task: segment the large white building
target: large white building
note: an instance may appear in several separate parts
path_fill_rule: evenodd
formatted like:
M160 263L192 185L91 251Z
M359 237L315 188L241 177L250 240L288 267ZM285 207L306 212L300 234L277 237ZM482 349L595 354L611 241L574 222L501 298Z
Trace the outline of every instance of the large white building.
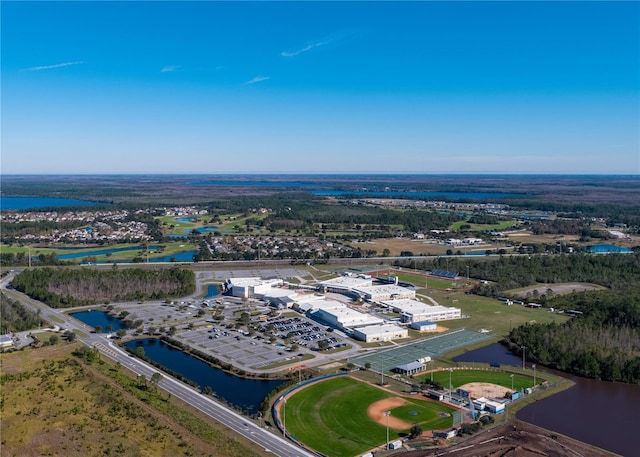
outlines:
M336 301L341 306L314 307L313 315L334 326L344 329L380 324L384 323L384 320L375 316L357 311L346 306Z
M268 294L271 289L275 286L282 285L283 283L282 279L263 279L259 277L248 277L246 278L232 278L227 280L226 283L227 290L231 291L232 296L237 297L250 298L259 297L263 297Z
M437 321L457 319L461 318L461 311L459 308L428 305L419 301L411 299L402 299L398 300L390 300L380 302L385 306L400 314L402 322L409 323L424 321L429 321L433 322Z
M372 278L368 275L346 275L338 277L332 279L320 282L319 285L322 291L326 292L347 293L359 288L368 287L372 287Z
M356 339L367 342L385 342L408 337L408 330L392 324L384 324L380 325L372 325L353 329L353 335Z
M377 302L393 299L402 299L415 298L415 291L401 286L390 284L383 285L377 285L366 287L354 288L353 291L364 297L367 300Z

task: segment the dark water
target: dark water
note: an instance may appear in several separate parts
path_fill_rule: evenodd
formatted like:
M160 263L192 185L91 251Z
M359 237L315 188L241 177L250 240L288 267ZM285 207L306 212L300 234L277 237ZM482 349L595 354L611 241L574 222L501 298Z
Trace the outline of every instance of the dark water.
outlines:
M530 196L526 194L486 192L437 192L415 191L361 191L339 190L316 190L311 193L321 196L334 196L353 195L363 197L379 197L383 198L387 197L408 198L442 198L463 199L480 200L491 199L512 198L516 197L525 198Z
M94 256L105 255L109 253L113 254L118 252L135 251L142 251L142 247L132 247L108 249L94 250L83 252L65 254L61 254L56 257L60 260L68 260L81 259ZM151 263L156 262L193 262L193 257L199 251L193 250L189 250L159 257L149 257L148 261ZM114 259L112 260L101 260L96 263L109 263L116 261L119 263L132 263L132 260L120 260ZM153 246L149 248L152 250L159 248L159 246ZM146 263L146 255L140 255ZM152 251L149 255L153 255Z
M629 249L622 247L614 245L608 244L597 245L589 246L585 248L586 251L592 253L632 253L633 251Z
M112 248L95 250L94 248L88 248L84 251L73 253L56 255L59 260L67 260L81 258L85 257L102 255L111 254L119 252L136 251L140 251L142 252L144 248L141 246L131 246L133 247ZM149 246L150 251L158 250L161 246ZM79 249L77 248L55 248L58 249Z
M127 328L123 320L119 319L99 310L94 310L92 311L86 311L71 313L71 316L92 327L101 326L103 331L106 332L106 326L111 325L114 331Z
M219 293L218 286L216 285L208 285L207 288L207 295L204 297L205 299L212 298L218 295Z
M83 200L70 199L47 197L0 197L0 210L19 210L43 208L54 207L87 206L106 205L107 203L96 202Z
M173 348L158 339L149 338L125 343L129 348L134 349L139 346L143 346L146 357L182 375L198 384L202 388L209 385L218 397L245 411L250 415L258 412L260 403L273 389L285 382L284 380L262 380L244 379L227 373L181 351Z
M640 421L640 386L600 381L562 374L576 383L572 388L536 402L524 408L516 414L519 419L610 451L625 456L640 455L639 448L640 439L636 435ZM457 361L493 363L521 366L522 359L507 352L504 346L497 343L477 350L468 352L453 359Z

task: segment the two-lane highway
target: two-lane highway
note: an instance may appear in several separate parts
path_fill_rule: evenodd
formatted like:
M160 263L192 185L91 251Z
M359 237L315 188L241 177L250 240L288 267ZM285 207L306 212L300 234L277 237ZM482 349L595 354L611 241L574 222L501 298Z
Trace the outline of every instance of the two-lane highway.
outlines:
M250 420L183 383L162 372L163 377L158 384L159 387L196 408L208 416L279 457L313 457L317 455L305 450L280 436L258 426ZM91 328L69 316L60 310L54 309L19 292L5 288L14 276L15 272L0 280L0 285L6 294L35 310L40 310L42 318L54 324L72 331L76 330L80 332L77 336L78 340L99 350L101 354L117 362L138 375L144 376L150 380L154 373L159 372L156 368L130 355L115 345L104 335L91 333Z

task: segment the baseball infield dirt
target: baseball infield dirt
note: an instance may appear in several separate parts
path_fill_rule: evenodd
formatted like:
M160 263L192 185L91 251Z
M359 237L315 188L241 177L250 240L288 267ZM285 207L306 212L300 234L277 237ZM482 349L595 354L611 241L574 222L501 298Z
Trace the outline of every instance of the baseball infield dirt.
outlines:
M385 412L397 407L404 405L407 401L400 397L392 397L376 401L368 406L367 413L370 418L381 425L386 426L388 421L388 426L391 428L400 430L412 428L412 424L406 422L398 418L391 416L385 416Z
M482 397L500 398L504 398L506 393L510 392L510 389L506 388L502 386L490 383L482 382L475 382L471 383L468 383L461 386L459 388L469 392L470 393L470 397L474 399Z

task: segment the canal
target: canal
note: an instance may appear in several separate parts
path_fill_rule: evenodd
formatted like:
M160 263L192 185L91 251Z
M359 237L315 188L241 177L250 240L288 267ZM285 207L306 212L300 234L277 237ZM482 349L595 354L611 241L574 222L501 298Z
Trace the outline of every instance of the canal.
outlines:
M640 386L636 385L601 381L583 378L555 371L551 371L557 375L562 375L576 384L569 389L538 401L520 410L515 417L522 420L624 456L638 455L637 438L633 438L637 432L640 406ZM504 346L496 343L480 349L468 352L453 359L457 362L469 362L498 363L508 365L522 366L522 359L509 353Z
M282 379L268 380L241 378L214 367L203 361L170 346L156 338L147 338L127 342L124 345L134 350L140 346L144 349L145 356L152 361L173 371L196 383L203 389L207 386L211 388L217 397L250 415L257 414L261 401L273 390L287 381ZM71 313L73 317L92 327L101 326L103 330L110 324L114 330L126 328L124 321L99 310Z

